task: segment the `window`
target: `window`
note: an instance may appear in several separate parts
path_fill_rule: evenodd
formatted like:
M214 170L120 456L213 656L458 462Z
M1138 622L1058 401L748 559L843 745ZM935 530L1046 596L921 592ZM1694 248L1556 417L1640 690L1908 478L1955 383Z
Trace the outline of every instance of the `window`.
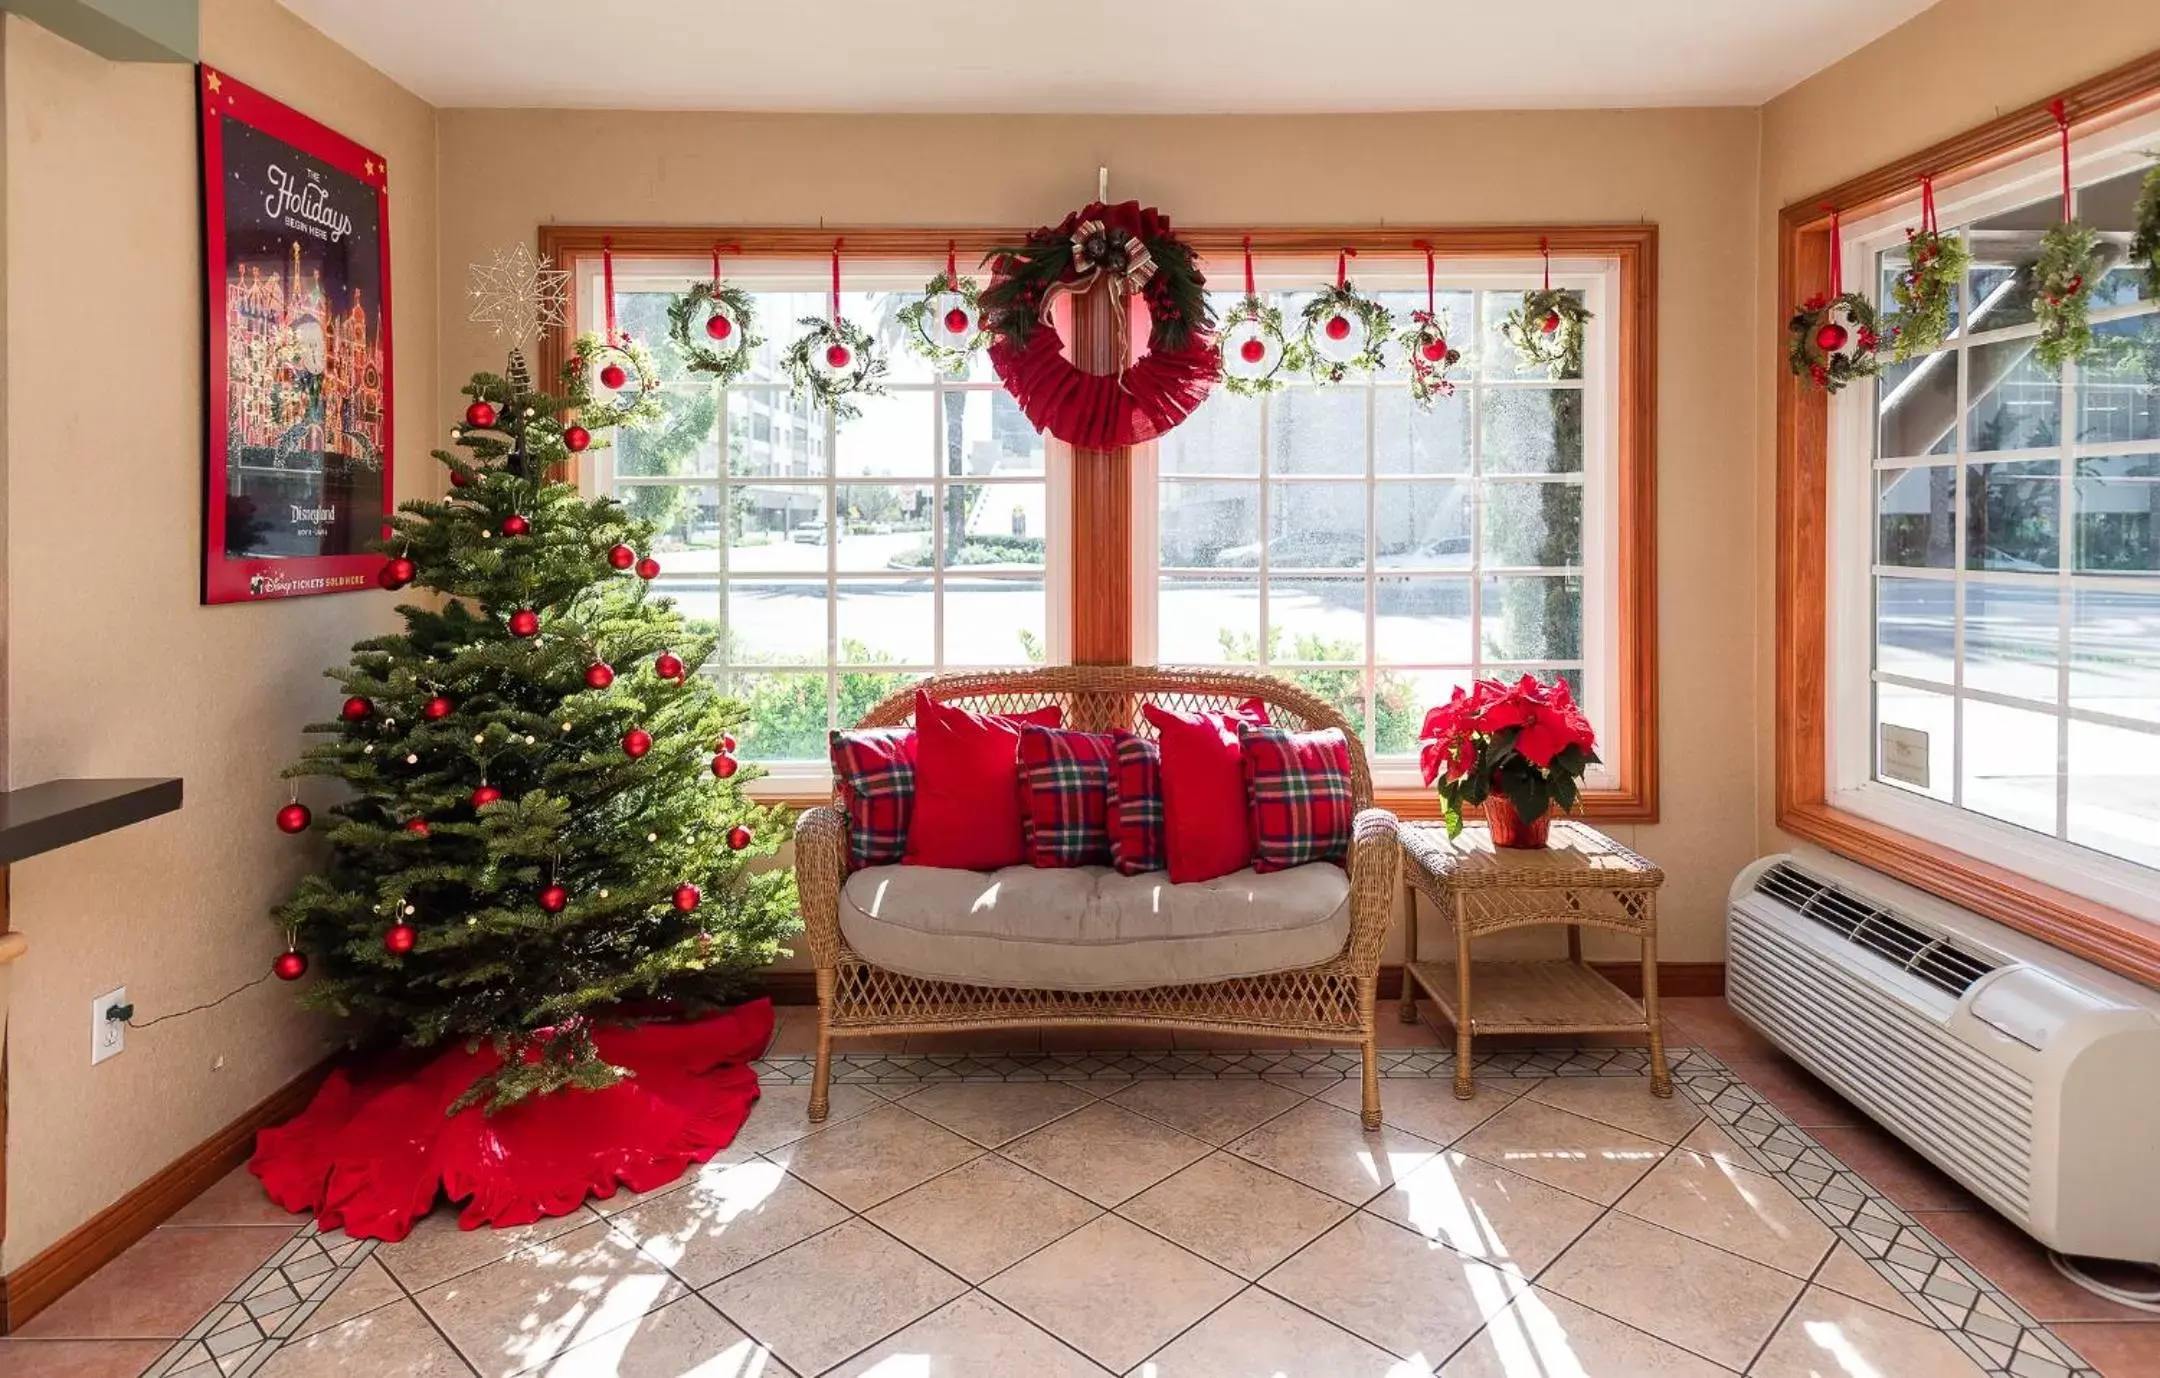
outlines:
M2146 160L2136 155L2160 127L2146 119L2075 144L2076 212L2104 236L2111 256L2092 303L2099 349L2091 361L2051 373L2033 357L2032 269L2042 232L2061 217L2056 149L1957 187L1940 220L1963 233L1973 256L1947 344L1835 399L1832 415L1831 787L1838 805L2145 917L2157 917L2150 867L2160 867L2160 402L2160 308L2124 257ZM1917 211L1908 204L1852 228L1843 246L1848 280L1874 281L1880 301L1904 265L1903 231Z
M877 263L851 276L842 311L886 343L892 363L887 397L861 399L862 417L842 424L789 393L778 361L798 319L826 312L820 265L764 261L728 272L730 281L755 291L761 347L749 372L725 389L683 366L667 338L667 306L704 268L617 259L617 307L621 327L651 347L663 384L666 420L641 432L625 429L580 469L588 490L612 495L658 526L659 588L720 645L705 670L751 707L741 749L752 759L822 773L828 729L851 724L878 700L916 678L948 669L1005 668L1062 657L1061 615L1063 466L979 361L967 379L942 377L902 346L896 313L942 263ZM580 260L581 321L601 320L598 261Z
M1161 663L1266 667L1332 703L1364 738L1386 783L1415 784L1416 737L1425 709L1479 676L1565 678L1600 728L1607 763L1588 783L1609 789L1619 757L1616 470L1616 264L1556 262L1554 284L1580 292L1594 314L1580 373L1555 380L1542 366L1525 370L1497 332L1502 317L1537 280L1536 264L1446 262L1438 300L1462 356L1455 394L1422 411L1412 402L1402 361L1372 378L1321 388L1303 382L1257 399L1217 390L1194 416L1154 447L1152 539L1135 538L1143 588L1154 587L1153 646ZM1367 258L1355 276L1404 323L1426 301L1421 260ZM1332 270L1333 259L1277 268L1261 285L1293 323L1309 296L1293 289ZM1218 314L1231 309L1238 294L1216 294Z

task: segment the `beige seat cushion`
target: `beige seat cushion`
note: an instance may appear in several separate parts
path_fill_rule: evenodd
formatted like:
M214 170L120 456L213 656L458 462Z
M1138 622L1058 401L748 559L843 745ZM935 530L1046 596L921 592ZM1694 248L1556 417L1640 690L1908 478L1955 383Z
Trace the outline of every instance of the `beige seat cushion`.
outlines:
M1344 948L1350 930L1349 879L1340 866L1318 863L1263 875L1247 869L1203 883L1172 885L1162 871L1127 877L1107 867L1044 869L1018 865L990 873L900 865L865 868L848 877L839 896L838 923L852 949L871 963L905 975L988 986L1093 991L1212 981L1307 966L1333 958Z

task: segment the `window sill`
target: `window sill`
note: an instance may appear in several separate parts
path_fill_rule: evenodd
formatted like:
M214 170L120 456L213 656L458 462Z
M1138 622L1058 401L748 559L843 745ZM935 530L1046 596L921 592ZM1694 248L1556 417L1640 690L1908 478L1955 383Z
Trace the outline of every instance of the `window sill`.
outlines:
M1595 823L1645 824L1658 822L1658 811L1654 800L1644 798L1641 791L1622 789L1585 790L1579 807L1571 816ZM1400 819L1422 821L1438 820L1442 815L1440 801L1435 789L1383 785L1375 789L1374 804L1395 813Z

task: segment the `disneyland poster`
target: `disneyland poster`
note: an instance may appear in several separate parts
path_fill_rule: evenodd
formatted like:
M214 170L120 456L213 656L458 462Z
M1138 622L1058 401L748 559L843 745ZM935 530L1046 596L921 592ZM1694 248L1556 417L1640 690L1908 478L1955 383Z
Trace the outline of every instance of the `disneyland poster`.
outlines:
M368 546L386 534L392 491L391 345L386 170L381 157L215 69L200 68L208 318L207 473L203 597L207 603L246 602L370 588L383 562Z

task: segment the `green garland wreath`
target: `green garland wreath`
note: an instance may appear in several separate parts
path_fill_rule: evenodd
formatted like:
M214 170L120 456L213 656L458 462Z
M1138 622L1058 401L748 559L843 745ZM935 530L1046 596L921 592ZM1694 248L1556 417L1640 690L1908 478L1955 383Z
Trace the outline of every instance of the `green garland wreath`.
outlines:
M1900 362L1938 348L1947 337L1957 291L1970 266L1970 253L1960 235L1928 229L1907 230L1908 268L1892 282L1891 294L1897 308L1887 321L1893 361Z
M982 260L993 267L994 279L979 297L984 322L991 335L1023 350L1040 322L1040 311L1052 288L1075 275L1075 250L1072 238L1081 213L1075 212L1057 227L1042 227L1030 233L1023 244L993 248ZM1172 235L1134 236L1146 250L1155 270L1140 291L1151 316L1150 348L1174 353L1186 350L1194 334L1212 331L1215 321L1192 247Z
M2143 263L2145 292L2148 297L2160 298L2160 164L2156 164L2143 179L2135 214L2135 230L2130 246L2130 261Z
M1410 324L1397 338L1408 360L1411 398L1423 410L1430 410L1435 400L1452 396L1457 385L1446 375L1461 359L1461 352L1448 341L1446 313L1417 309L1410 314Z
M1544 288L1524 291L1519 305L1504 317L1498 330L1526 367L1545 366L1555 379L1579 373L1582 366L1586 324L1594 317L1577 294L1566 289Z
M1308 365L1305 348L1301 341L1286 334L1282 309L1255 296L1246 296L1222 317L1218 337L1218 347L1227 351L1229 338L1241 324L1251 323L1262 337L1272 341L1277 354L1274 366L1264 374L1243 376L1231 370L1226 352L1224 356L1223 386L1234 395L1249 397L1273 393L1287 386L1291 375L1305 370Z
M1316 382L1336 385L1352 374L1374 373L1385 367L1385 351L1393 331L1393 318L1389 310L1376 300L1359 292L1353 283L1347 281L1325 287L1308 302L1301 313L1302 327L1300 341L1305 357L1305 368ZM1365 347L1354 357L1342 361L1328 357L1321 345L1327 323L1337 314L1360 321L1366 329Z
M1806 300L1789 320L1789 360L1792 374L1805 379L1826 393L1833 394L1855 379L1875 376L1880 372L1878 320L1873 305L1861 294L1848 292L1832 299L1820 293ZM1834 344L1824 342L1824 331L1834 331ZM1851 327L1836 319L1841 310Z
M788 348L781 361L795 396L806 396L830 410L838 421L857 420L862 412L852 399L856 396L884 396L887 360L870 335L850 320L810 316L797 322L805 332ZM813 351L820 356L836 345L846 348L851 360L846 369L829 372L812 363Z
M714 376L723 385L733 381L751 366L754 350L764 342L755 332L755 305L750 293L732 285L700 282L673 299L668 309L669 335L689 369ZM719 347L692 337L692 323L700 320L706 305L716 302L735 326L731 339Z
M660 379L648 348L640 341L626 337L612 346L597 332L584 332L575 338L572 357L564 365L565 387L569 402L577 409L579 422L592 432L618 426L640 427L662 419L665 411L659 396ZM600 371L611 362L626 363L635 381L602 400L594 385Z
M2097 342L2088 317L2091 295L2099 277L2101 250L2098 232L2073 219L2050 227L2044 234L2034 270L2034 312L2041 329L2033 354L2046 368L2059 371L2065 363L2085 361L2092 353Z
M904 339L911 351L928 361L941 373L965 375L973 356L988 344L990 337L981 308L981 288L974 279L958 277L940 272L927 283L921 295L897 311L897 318L905 328ZM938 298L957 295L975 321L976 329L959 349L931 337L933 312L939 311Z

